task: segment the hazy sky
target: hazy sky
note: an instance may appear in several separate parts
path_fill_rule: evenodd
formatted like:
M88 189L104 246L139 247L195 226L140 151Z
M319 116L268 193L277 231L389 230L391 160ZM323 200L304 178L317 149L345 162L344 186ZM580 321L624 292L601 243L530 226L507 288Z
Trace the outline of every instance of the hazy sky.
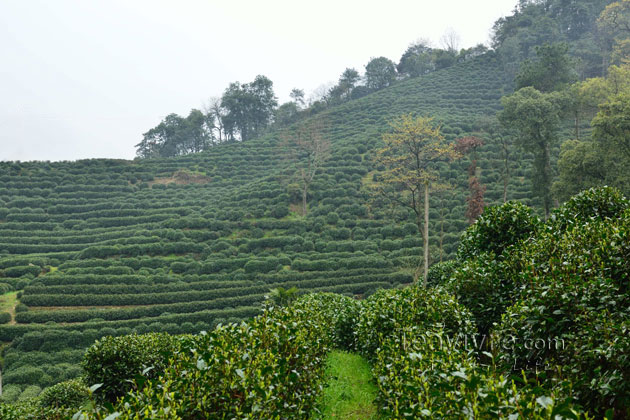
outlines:
M512 12L517 0L392 0L388 1L360 0L250 0L195 1L123 0L0 0L0 160L71 160L96 157L133 158L142 134L171 112L186 115L191 108L200 108L211 96L219 96L231 81L250 82L260 73L271 79L280 102L286 101L292 87L303 88L308 95L323 84L336 81L346 67L353 67L362 72L370 57L385 56L396 62L411 42L425 37L438 46L441 35L451 27L461 36L461 48L488 42L493 21Z

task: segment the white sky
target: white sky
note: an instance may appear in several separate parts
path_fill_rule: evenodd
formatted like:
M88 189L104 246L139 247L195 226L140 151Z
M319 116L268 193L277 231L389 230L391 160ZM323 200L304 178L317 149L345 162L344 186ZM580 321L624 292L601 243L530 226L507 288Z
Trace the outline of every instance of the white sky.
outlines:
M443 33L452 27L461 37L461 48L488 42L493 21L513 11L516 0L392 0L388 1L360 0L226 0L216 1L171 0L0 0L0 160L71 160L83 158L133 158L142 134L172 111L186 116L191 108L200 108L211 96L220 96L231 81L250 82L260 73L272 79L280 104L288 99L288 94L293 87L303 88L308 95L323 84L336 81L346 67L354 67L362 73L370 57L386 56L396 63L411 41L426 37L437 46Z

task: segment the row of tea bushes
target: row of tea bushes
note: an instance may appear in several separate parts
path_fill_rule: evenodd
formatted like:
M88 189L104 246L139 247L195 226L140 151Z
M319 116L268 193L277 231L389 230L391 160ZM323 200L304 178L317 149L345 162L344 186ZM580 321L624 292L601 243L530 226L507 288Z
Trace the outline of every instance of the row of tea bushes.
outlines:
M154 380L146 375L135 382L138 389L126 393L113 409L97 408L85 413L87 419L102 419L114 412L118 413L120 419L183 419L206 418L261 419L308 419L321 386L325 357L332 346L348 340L355 303L351 298L329 295L307 295L288 307L266 307L261 315L246 323L225 325L197 336L177 338L178 351L170 353L168 367L158 371ZM142 365L131 358L126 368L111 372L106 354L129 354L125 340L135 340L131 337L122 339L125 346L118 352L108 346L114 345L111 340L98 343L88 351L84 363L90 379L104 384L96 393L97 397L111 400L130 389L121 379L132 377L133 371L141 373Z

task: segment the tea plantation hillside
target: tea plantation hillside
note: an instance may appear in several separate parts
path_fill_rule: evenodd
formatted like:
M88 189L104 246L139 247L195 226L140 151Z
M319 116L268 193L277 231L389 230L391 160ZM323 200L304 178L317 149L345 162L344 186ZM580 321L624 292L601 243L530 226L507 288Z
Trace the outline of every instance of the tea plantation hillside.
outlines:
M411 283L421 250L421 239L407 212L380 207L369 199L368 188L373 179L372 150L379 145L389 119L406 112L435 117L449 141L473 132L479 116L492 115L500 108L499 98L511 89L493 52L450 68L408 80L317 115L331 144L331 155L310 188L308 216L302 216L294 162L280 132L243 143L221 144L206 152L174 158L141 160L89 160L73 162L0 162L0 289L2 296L0 339L3 343L3 398L9 400L36 395L45 387L80 375L79 361L86 347L101 337L150 332L196 333L224 323L252 317L260 312L260 304L270 289L298 287L302 292L321 291L364 296L380 289ZM432 201L431 260L454 257L460 234L468 225L464 217L468 162L440 166L440 175L454 186L453 192ZM486 204L502 202L503 187L499 173L501 155L499 145L489 142L478 152L482 181L487 185ZM529 159L520 155L513 159L508 197L530 203Z
M554 211L547 221L540 220L528 207L515 201L488 208L464 233L455 259L432 266L432 286L415 285L380 291L363 300L332 293L312 293L282 301L271 298L262 305L260 314L244 322L225 324L199 334L174 335L159 333L102 338L89 347L82 358L83 378L64 382L44 390L40 397L8 404L0 402L0 417L4 420L38 420L79 419L86 420L311 419L514 419L557 420L626 419L630 417L630 295L627 288L630 275L630 202L617 190L607 187L581 192Z

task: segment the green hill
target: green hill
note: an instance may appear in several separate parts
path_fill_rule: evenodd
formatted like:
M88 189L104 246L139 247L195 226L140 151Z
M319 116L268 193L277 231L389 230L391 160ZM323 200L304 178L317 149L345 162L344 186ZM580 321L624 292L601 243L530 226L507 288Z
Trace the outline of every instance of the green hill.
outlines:
M10 345L5 351L3 375L6 394L20 394L29 384L44 387L79 374L77 364L84 348L101 336L154 331L185 333L210 329L216 325L256 315L265 294L274 287L297 287L302 291L328 291L360 296L412 281L422 243L406 212L371 205L367 188L373 176L371 152L378 145L390 119L403 113L435 116L448 140L474 132L476 119L497 112L500 97L511 90L497 59L491 54L425 76L408 80L319 114L331 143L331 156L311 187L308 216L300 216L294 164L278 132L253 141L218 145L207 152L174 158L130 161L97 159L72 162L0 162L0 281L7 291L20 290L16 312L0 330L0 339ZM453 256L464 227L466 162L440 168L441 175L453 184L455 192L432 205L431 261ZM498 145L487 144L479 154L483 180L487 185L486 202L493 205L503 198L498 170L500 166ZM527 159L513 162L513 174L508 197L530 201Z

